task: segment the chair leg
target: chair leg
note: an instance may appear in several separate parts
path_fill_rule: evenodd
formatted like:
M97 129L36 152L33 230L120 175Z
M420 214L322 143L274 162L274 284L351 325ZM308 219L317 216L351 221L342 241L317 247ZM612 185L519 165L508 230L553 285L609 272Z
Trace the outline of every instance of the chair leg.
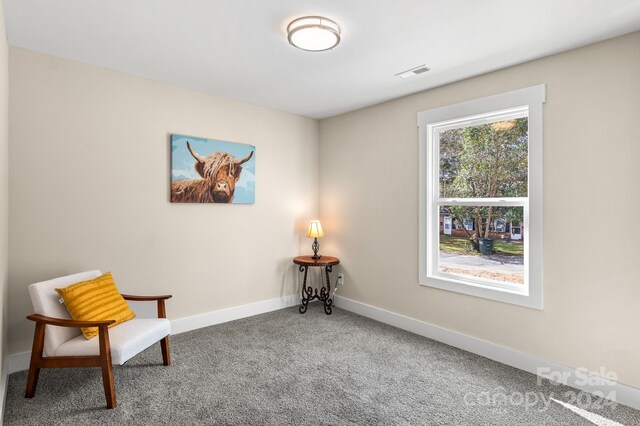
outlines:
M109 337L107 327L105 326L99 328L100 364L102 372L102 376L107 408L111 409L116 407L116 402L115 389L111 359Z
M166 337L160 341L162 353L163 361L164 366L169 366L171 362L170 357L169 338L168 336Z
M35 368L32 366L30 366L28 376L27 386L25 394L25 398L32 398L35 396L35 392L40 371L40 368Z
M42 354L44 342L45 325L41 323L36 323L29 370L26 390L25 395L26 398L31 398L34 396L40 371L40 362L42 358Z
M111 409L116 407L115 389L114 382L112 366L110 364L107 366L102 366L102 376L107 408Z

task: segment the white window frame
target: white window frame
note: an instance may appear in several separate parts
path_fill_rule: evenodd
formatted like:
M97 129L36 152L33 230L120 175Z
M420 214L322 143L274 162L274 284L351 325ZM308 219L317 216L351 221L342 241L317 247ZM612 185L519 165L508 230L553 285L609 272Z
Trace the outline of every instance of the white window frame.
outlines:
M419 284L427 286L537 309L543 309L543 227L543 105L546 95L546 88L544 84L425 111L418 112L420 170L419 177ZM455 205L459 200L440 198L439 183L439 152L437 132L447 127L456 128L471 122L475 125L482 122L492 122L503 117L508 118L518 114L528 114L528 197L493 199L464 199L463 205L519 206L524 208L523 232L524 244L524 285L512 285L479 278L463 277L438 270L437 264L439 253L439 206L444 205Z

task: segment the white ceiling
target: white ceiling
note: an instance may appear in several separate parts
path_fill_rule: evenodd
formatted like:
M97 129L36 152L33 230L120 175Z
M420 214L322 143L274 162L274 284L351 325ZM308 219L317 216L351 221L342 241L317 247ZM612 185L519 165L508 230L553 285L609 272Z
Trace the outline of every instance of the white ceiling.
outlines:
M245 0L4 0L7 34L11 45L59 56L314 118L324 118L387 100L640 29L640 0ZM287 44L285 28L289 21L302 15L322 15L338 21L342 28L342 43L332 51L316 53L298 50ZM428 72L405 81L393 75L423 63L432 69Z

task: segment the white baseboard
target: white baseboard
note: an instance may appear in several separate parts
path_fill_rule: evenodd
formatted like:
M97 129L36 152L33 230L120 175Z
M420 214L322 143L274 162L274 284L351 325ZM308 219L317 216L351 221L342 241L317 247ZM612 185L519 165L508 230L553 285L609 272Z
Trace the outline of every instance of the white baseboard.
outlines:
M31 355L31 351L27 351L8 355L6 360L5 369L8 375L19 371L26 370L29 368L30 359Z
M7 363L5 360L4 367L2 370L2 374L0 376L0 425L5 424L3 423L4 417L4 409L6 401L7 390L8 386L8 380Z
M300 299L300 295L290 295L277 298L220 310L173 320L171 322L172 334L177 334L209 326L265 313L293 306L299 303Z
M252 316L278 310L297 305L300 300L300 295L289 295L281 297L215 311L182 318L174 319L171 322L172 335L178 334L189 331L209 326ZM28 369L30 360L31 352L27 351L9 355L6 360L5 369L7 375L16 372Z
M640 390L620 383L604 384L591 384L605 381L595 374L588 375L595 380L584 380L586 374L584 370L568 367L509 348L405 316L343 297L335 295L335 306L381 322L464 350L531 373L546 378L558 377L562 375L565 379L561 383L586 392L607 395L615 395L615 401L633 408L640 410ZM540 369L545 370L540 375Z

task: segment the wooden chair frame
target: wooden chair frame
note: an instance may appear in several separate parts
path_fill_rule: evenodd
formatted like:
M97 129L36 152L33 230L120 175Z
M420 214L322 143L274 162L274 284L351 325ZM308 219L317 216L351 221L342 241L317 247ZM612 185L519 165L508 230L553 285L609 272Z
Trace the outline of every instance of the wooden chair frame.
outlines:
M78 321L49 317L38 314L32 314L26 317L36 323L25 397L32 398L35 394L40 368L76 368L97 367L101 368L107 408L116 408L116 401L108 326L116 320L90 321ZM59 356L43 357L45 329L46 325L66 327L98 327L99 355L89 356ZM170 299L172 295L150 296L123 295L124 300L137 301L157 301L157 318L166 318L165 300ZM163 362L164 366L170 366L169 335L160 340Z

